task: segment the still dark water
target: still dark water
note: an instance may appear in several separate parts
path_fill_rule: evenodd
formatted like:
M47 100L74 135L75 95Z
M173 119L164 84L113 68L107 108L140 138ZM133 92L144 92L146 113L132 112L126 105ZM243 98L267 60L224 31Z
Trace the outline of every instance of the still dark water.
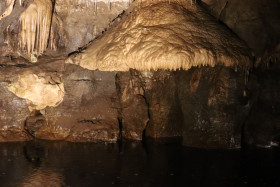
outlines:
M80 186L84 187L89 186L197 186L280 186L280 149L258 149L226 151L216 150L208 150L192 149L181 146L175 143L158 143L152 142L144 145L140 142L128 142L121 144L90 144L59 142L33 141L32 142L16 143L0 143L0 186L28 186L32 187L37 186Z

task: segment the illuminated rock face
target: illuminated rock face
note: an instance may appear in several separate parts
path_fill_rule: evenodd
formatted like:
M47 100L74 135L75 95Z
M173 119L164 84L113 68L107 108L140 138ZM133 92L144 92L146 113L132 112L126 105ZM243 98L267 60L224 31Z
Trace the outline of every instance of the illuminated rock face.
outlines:
M61 20L60 26L63 27L66 39L63 41L66 51L70 53L87 44L92 40L101 35L104 31L108 29L112 23L113 18L114 19L125 10L129 7L129 0L67 0L69 1L61 0L56 0L55 11L56 16Z
M30 64L25 66L28 70L28 74L24 68L11 65L0 69L0 108L0 141L20 141L29 140L33 137L42 139L53 140L62 140L84 142L116 142L119 136L118 106L118 99L115 81L116 72L104 72L84 70L80 67L72 65L65 66L62 60L46 59L38 64Z
M46 118L47 124L35 132L35 137L44 139L62 140L84 142L116 142L119 136L118 108L117 91L115 81L116 72L109 72L89 71L73 65L68 65L65 72L63 73L66 96L65 95L62 103L56 107L47 107L43 116Z
M132 3L130 1L56 0L55 7L52 0L14 1L13 12L9 15L9 6L13 1L0 1L0 12L7 12L0 22L0 141L18 141L29 140L33 138L82 142L114 142L122 138L136 140L141 140L145 137L161 138L168 137L182 137L184 145L203 148L239 148L242 141L249 144L265 146L274 144L279 135L279 115L277 94L278 69L264 80L258 79L248 80L249 70L252 64L250 57L251 53L244 43L201 8L190 1L176 2L170 1L139 1ZM266 54L268 62L275 62L280 48L276 46L275 49ZM249 78L257 77L254 71ZM72 53L66 58L68 51ZM266 110L262 111L264 105Z
M66 62L79 65L90 70L113 71L128 71L130 68L142 71L158 70L175 70L180 69L187 70L192 67L209 66L214 66L218 64L222 64L226 66L250 66L249 52L247 46L208 14L206 13L198 6L187 8L176 3L160 2L159 3L144 5L140 8L134 8L132 12L126 15L101 37L94 41L84 50L80 54L76 54L70 57Z

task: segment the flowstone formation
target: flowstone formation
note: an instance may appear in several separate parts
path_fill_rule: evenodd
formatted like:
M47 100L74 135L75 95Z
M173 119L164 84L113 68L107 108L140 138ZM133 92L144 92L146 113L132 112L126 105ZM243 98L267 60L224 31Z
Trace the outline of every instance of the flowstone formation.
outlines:
M220 64L227 66L250 66L250 60L247 56L249 52L245 44L243 43L198 6L190 7L186 9L183 4L163 2L155 3L156 4L144 2L139 8L134 8L132 12L124 15L124 19L112 26L112 28L101 37L97 39L80 54L75 55L67 60L67 63L77 64L83 67L91 70L112 71L128 71L130 68L142 71L146 71L162 69L167 70L173 70L180 69L187 70L192 67L207 66L213 66Z
M34 1L21 15L19 19L21 28L20 31L19 38L20 36L19 43L20 50L28 55L34 55L38 56L42 54L47 48L50 30L52 15L52 9L53 9L51 0L34 0Z
M193 1L102 1L80 0L61 1L39 0L29 1L25 0L6 3L2 11L8 10L10 3L14 3L13 10L0 20L3 31L0 35L0 50L4 52L0 53L0 141L21 141L35 138L51 140L62 140L78 142L115 142L122 139L141 140L146 137L158 138L173 137L182 137L182 145L205 148L240 148L242 142L257 142L256 134L250 134L252 125L247 122L253 119L248 117L257 110L252 110L252 91L248 88L256 88L248 80L253 63L250 50L244 42Z

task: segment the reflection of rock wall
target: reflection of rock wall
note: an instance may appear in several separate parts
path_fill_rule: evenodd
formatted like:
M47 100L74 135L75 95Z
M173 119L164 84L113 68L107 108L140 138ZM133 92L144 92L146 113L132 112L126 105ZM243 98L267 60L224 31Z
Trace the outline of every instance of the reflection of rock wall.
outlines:
M20 186L24 187L39 186L48 186L57 187L64 186L64 179L62 175L61 174L51 170L51 169L40 168L35 170L23 179L23 181L21 181Z

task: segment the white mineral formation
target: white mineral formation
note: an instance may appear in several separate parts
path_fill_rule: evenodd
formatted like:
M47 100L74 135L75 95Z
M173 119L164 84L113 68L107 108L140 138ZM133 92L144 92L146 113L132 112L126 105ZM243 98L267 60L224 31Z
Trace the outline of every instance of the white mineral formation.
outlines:
M215 19L198 6L192 6L188 3L184 5L180 3L166 1L157 3L142 3L141 7L135 7L131 12L122 16L122 20L115 24L99 38L94 41L81 52L71 56L65 62L79 65L90 70L113 71L128 71L130 68L142 71L157 70L159 69L172 70L180 69L187 70L194 66L214 66L220 64L227 66L247 66L252 65L249 56L250 52L247 46L226 28L215 20Z
M61 84L60 78L56 76L52 76L42 75L39 76L30 72L26 72L23 74L18 76L18 79L10 84L7 89L19 97L22 98L26 99L27 104L29 105L29 109L30 111L37 110L41 110L48 106L54 107L58 105L63 101L64 93L64 86L62 82Z
M51 0L34 0L34 2L22 13L20 17L21 29L19 41L19 44L21 51L26 53L30 55L34 54L38 56L42 54L47 48L50 31L52 12L52 4Z

